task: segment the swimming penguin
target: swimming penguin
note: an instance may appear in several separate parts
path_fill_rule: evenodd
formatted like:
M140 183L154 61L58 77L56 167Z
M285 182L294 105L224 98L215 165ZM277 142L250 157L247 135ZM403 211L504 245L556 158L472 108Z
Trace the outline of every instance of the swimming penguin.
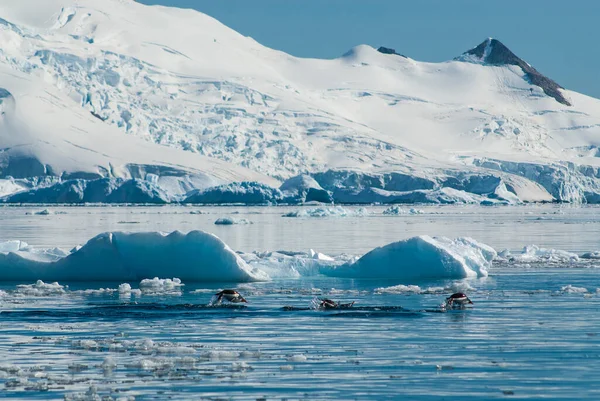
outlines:
M228 301L234 303L241 303L239 302L247 303L248 301L240 294L235 290L229 289L225 289L215 294L216 298L217 296L216 303L220 303L223 298Z
M473 302L469 299L467 295L463 293L455 293L450 296L451 297L446 298L446 306L449 307L463 307L467 305L468 304L473 304Z
M342 304L329 299L319 299L320 302L319 307L323 309L334 309L345 308L349 308L353 306L355 302L354 301L350 303Z

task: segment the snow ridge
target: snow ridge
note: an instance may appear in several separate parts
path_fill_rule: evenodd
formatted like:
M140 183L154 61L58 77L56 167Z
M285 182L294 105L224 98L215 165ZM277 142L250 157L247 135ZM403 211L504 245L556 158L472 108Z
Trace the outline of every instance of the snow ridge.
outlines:
M481 62L491 65L514 65L520 67L526 75L527 79L534 85L539 86L547 95L552 97L564 105L571 106L571 103L566 99L561 91L562 87L552 80L540 73L530 65L518 57L501 42L492 38L488 38L478 46L464 53L464 55L472 55L478 57Z

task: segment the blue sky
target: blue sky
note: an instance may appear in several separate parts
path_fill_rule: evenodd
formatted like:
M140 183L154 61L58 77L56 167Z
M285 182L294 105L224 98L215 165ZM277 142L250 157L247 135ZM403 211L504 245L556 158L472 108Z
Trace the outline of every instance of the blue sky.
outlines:
M137 0L146 4L158 4L195 9L212 16L244 35L252 37L262 44L300 57L333 58L342 54L355 45L362 44L395 48L398 52L420 61L447 61L491 36L500 40L519 56L564 87L592 96L600 98L600 0L410 0L148 0Z

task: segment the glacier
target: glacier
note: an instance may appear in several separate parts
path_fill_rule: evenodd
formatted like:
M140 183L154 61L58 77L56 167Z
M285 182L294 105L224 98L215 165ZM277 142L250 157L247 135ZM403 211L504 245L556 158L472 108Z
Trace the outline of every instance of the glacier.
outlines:
M0 201L11 203L178 203L302 204L307 202L338 203L467 203L491 205L543 202L600 203L600 164L597 138L600 133L600 101L564 88L517 56L497 39L488 39L454 59L439 63L421 62L387 49L358 45L333 60L300 59L266 47L199 12L119 0L19 0L1 0L0 11ZM165 32L164 26L179 27Z

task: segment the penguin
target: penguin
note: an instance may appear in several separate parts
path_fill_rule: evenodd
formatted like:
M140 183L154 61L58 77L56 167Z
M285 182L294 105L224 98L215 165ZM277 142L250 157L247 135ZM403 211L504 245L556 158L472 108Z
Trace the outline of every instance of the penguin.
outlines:
M217 298L215 303L220 303L222 299L224 299L230 302L235 303L241 303L239 302L247 303L248 301L239 293L235 290L230 289L226 289L214 294Z
M339 303L329 299L319 299L320 301L319 307L323 309L334 309L345 308L349 308L353 306L355 302L354 301L350 303L342 304Z
M466 294L462 293L455 293L450 296L451 297L446 298L446 306L449 307L463 307L467 305L468 304L473 304L473 303Z

